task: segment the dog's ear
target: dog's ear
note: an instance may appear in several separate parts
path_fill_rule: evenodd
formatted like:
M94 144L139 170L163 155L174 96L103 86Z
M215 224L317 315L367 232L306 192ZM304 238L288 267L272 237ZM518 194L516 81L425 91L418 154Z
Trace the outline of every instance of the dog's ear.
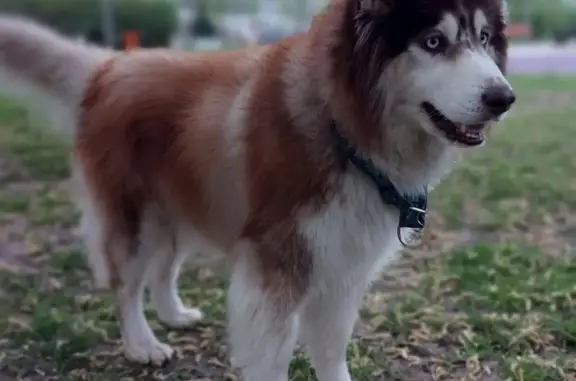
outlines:
M406 1L404 0L355 0L357 6L353 17L357 39L356 49L365 47L367 45L372 45L371 50L373 54L375 47L384 48L385 40L385 35L391 27L391 23L385 20L387 16L393 12L398 1ZM384 50L379 52L383 54Z
M359 9L360 10L372 12L376 14L382 14L380 15L386 14L390 12L394 6L396 0L357 0Z

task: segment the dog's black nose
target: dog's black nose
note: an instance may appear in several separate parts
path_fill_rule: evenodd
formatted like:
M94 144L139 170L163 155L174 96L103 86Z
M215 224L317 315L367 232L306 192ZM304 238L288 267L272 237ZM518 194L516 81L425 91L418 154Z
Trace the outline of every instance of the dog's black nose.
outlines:
M485 106L495 115L500 115L509 110L512 105L516 100L515 94L511 88L507 85L498 85L489 87L482 95L482 100Z

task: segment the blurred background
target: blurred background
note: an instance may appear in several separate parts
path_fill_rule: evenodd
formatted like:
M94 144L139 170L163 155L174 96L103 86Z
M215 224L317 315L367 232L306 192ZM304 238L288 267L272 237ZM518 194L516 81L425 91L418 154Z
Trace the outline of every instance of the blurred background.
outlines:
M327 4L327 0L0 0L0 11L22 14L38 19L68 34L95 42L122 48L133 45L150 46L170 46L181 49L194 50L211 50L244 46L248 44L270 42L307 29L314 14ZM576 35L576 0L509 0L512 22L507 30L512 42L510 69L517 72L552 71L571 71L570 63L576 56L576 49L572 49L572 41Z

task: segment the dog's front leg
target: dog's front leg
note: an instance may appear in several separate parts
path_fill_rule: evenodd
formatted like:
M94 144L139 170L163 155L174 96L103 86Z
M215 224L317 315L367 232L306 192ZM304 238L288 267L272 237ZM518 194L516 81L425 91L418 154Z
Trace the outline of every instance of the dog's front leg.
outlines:
M300 337L301 343L306 345L316 371L318 381L350 381L351 379L346 362L346 351L357 316L357 311L362 299L364 288L334 287L329 287L320 294L310 299L301 318Z
M295 305L290 298L284 299L275 292L265 287L260 274L248 260L239 259L234 267L228 295L229 333L232 356L232 364L240 369L243 381L288 381L288 371L297 337L298 323L298 316L295 311ZM284 289L284 294L288 297L293 293L288 289Z

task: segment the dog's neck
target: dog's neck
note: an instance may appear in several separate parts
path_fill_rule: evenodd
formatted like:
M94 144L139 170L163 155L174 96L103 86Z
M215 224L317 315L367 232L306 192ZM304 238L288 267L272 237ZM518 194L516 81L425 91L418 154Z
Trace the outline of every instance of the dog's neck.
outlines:
M384 171L400 192L411 193L425 186L434 188L442 179L452 169L460 151L457 147L451 146L437 138L430 135L417 127L407 126L400 123L390 123L385 126L388 130L387 139L383 140L378 150L371 151L369 155L376 165Z
M374 164L394 185L399 192L405 194L415 194L428 187L434 187L441 181L444 176L450 172L461 150L442 141L438 138L430 135L417 126L406 125L401 121L396 122L392 117L382 128L382 135L374 137L375 144L368 147L358 144L353 137L348 136L344 133L350 144L365 157L371 160ZM353 125L349 125L344 131L350 131Z

